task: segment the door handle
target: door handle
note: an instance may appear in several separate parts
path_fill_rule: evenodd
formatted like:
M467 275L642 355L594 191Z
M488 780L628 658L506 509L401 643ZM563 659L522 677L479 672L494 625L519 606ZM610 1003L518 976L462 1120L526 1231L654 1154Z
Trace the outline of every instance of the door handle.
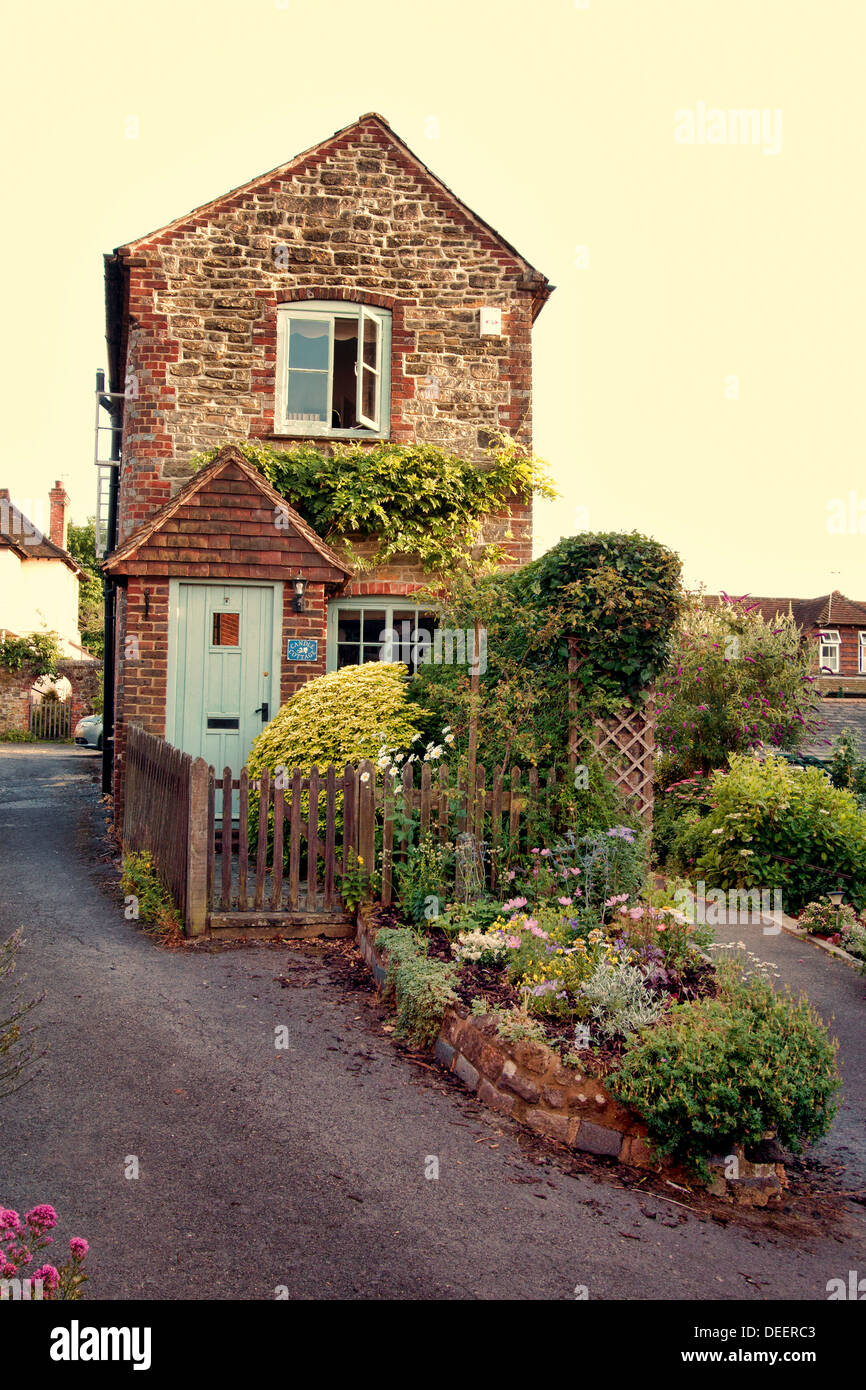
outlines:
M262 714L262 722L267 722L269 718L269 702L262 702L264 703L253 712Z

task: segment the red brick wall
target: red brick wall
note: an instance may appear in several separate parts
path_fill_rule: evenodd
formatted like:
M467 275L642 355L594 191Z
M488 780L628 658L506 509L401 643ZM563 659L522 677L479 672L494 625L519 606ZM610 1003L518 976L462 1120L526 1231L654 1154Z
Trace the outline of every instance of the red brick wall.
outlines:
M866 680L866 674L859 672L859 637L860 627L846 626L836 622L824 629L815 629L813 636L816 664L820 658L820 631L827 630L838 631L840 639L839 668L838 676L855 677L863 675Z

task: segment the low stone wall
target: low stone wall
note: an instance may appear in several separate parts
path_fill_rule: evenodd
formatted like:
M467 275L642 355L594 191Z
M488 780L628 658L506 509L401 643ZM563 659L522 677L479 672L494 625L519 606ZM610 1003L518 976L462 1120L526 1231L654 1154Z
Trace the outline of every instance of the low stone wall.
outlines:
M634 1168L663 1170L673 1176L687 1177L671 1161L657 1159L647 1141L648 1130L643 1120L609 1094L601 1083L564 1064L556 1051L545 1044L533 1042L508 1042L497 1035L493 1017L472 1015L461 1005L447 1009L434 1054L444 1068L455 1073L480 1101L493 1110L522 1123L536 1133L580 1151L609 1157ZM713 1179L709 1189L716 1196L733 1195L738 1202L753 1205L778 1204L786 1180L782 1164L753 1164L736 1145L734 1154L712 1163ZM359 948L381 989L386 977L385 961L373 946L378 928L362 908L355 926Z
M12 672L0 667L0 733L16 730L29 730L31 695L35 682L32 675L25 671ZM95 702L99 692L102 665L98 660L68 659L58 662L58 677L65 677L70 681L71 729L85 715L93 712Z

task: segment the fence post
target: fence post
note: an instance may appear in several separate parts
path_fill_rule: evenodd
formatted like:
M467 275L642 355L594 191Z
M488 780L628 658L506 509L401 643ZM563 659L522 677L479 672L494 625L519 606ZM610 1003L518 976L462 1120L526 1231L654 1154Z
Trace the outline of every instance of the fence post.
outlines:
M209 813L209 767L203 758L197 757L192 762L189 773L189 814L187 836L187 882L185 924L186 935L199 936L206 932L208 916L208 845Z

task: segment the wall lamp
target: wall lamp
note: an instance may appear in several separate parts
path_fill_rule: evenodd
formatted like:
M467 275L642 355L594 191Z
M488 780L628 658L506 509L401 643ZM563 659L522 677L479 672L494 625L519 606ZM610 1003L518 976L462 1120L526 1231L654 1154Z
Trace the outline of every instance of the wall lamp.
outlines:
M293 610L298 613L305 612L305 592L308 582L300 573L292 580L293 590Z

